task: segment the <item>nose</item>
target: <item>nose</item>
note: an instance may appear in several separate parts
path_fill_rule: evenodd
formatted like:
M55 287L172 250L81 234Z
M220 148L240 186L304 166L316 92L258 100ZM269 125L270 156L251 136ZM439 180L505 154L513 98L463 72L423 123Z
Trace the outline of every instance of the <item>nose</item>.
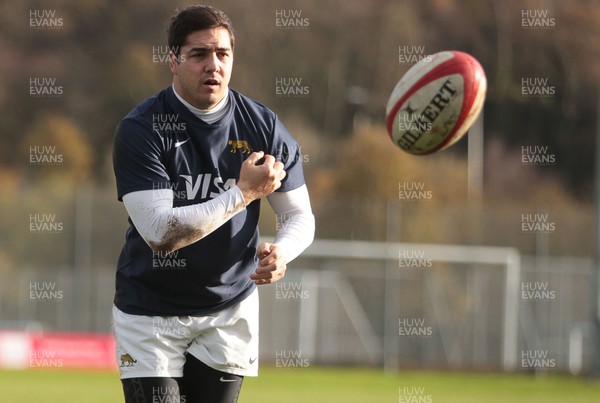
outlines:
M220 61L218 57L216 52L212 52L207 56L205 68L206 72L212 73L213 72L218 72L220 68Z

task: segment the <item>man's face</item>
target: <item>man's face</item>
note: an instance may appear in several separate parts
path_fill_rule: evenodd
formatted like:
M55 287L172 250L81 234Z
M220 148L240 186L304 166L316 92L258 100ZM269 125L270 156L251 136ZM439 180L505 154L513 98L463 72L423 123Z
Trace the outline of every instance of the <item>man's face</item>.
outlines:
M227 92L233 65L233 54L229 32L224 28L219 27L190 33L180 51L179 61L171 51L170 56L170 68L173 75L174 88L180 96L194 106L200 109L210 109L219 103L224 97Z

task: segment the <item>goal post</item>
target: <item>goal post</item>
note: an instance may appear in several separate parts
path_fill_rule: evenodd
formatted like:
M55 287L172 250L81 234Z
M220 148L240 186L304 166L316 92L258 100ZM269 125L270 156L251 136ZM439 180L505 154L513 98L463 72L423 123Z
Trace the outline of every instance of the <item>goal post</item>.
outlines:
M384 260L390 262L398 262L400 252L424 254L430 261L439 262L473 264L481 264L499 266L505 270L504 274L502 340L502 347L501 352L503 369L507 371L515 370L518 365L518 340L520 287L521 271L521 258L517 248L485 246L429 244L376 242L361 241L317 240L303 253L304 257ZM394 343L383 341L383 361L385 369L393 369L398 357L393 347ZM393 337L387 330L384 334L384 339ZM398 319L387 317L385 322L396 321ZM386 324L385 329L390 329Z

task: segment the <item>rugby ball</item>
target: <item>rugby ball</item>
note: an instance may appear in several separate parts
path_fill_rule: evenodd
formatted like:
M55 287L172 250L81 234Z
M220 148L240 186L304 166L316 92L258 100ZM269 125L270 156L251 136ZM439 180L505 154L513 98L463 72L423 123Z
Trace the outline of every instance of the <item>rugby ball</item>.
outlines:
M443 51L423 58L405 73L392 91L386 107L386 125L389 136L396 145L408 153L419 155L429 154L447 148L464 136L481 111L486 94L487 82L484 71L479 62L469 54L458 51Z

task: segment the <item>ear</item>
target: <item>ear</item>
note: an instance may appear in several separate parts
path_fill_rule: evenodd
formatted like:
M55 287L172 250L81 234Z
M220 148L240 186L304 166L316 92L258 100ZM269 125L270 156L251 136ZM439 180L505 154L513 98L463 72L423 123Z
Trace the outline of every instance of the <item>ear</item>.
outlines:
M169 51L169 67L173 75L177 75L177 68L180 62L179 61L177 57L173 51Z

